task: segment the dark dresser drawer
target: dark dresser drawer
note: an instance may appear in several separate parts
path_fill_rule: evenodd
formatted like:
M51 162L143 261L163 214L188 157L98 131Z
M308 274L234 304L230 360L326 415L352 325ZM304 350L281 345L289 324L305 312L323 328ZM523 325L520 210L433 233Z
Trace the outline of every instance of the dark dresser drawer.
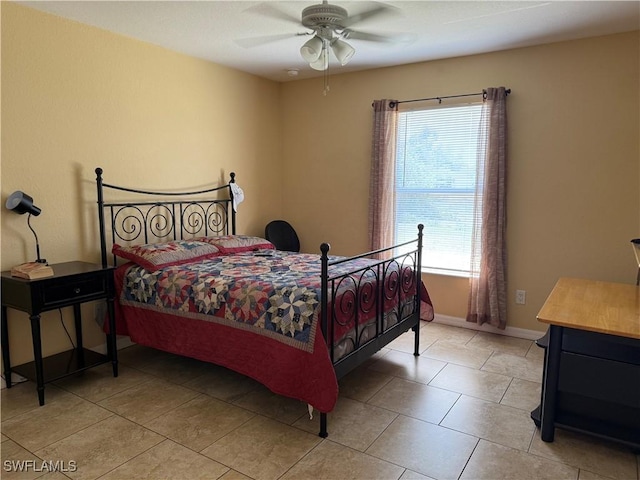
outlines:
M107 286L104 276L99 276L93 275L80 281L76 279L68 282L59 282L51 286L43 291L43 306L48 306L54 304L71 300L78 300L96 295L102 295L106 294Z
M640 365L566 352L562 352L561 357L558 390L594 399L631 407L635 409L640 409Z

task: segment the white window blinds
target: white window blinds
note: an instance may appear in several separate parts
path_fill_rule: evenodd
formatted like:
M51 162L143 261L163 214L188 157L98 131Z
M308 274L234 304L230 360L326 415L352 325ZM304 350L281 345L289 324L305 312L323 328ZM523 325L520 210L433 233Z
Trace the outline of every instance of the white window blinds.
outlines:
M449 273L467 274L470 269L471 243L476 183L477 149L482 103L449 106L441 106L425 109L399 112L396 166L396 242L407 241L415 237L415 225L422 222L425 226L422 267Z

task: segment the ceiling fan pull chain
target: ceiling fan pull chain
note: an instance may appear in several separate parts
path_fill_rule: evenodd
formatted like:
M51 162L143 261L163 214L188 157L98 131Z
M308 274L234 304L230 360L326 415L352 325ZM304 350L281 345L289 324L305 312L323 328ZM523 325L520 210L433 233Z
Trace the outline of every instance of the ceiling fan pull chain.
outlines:
M326 96L330 90L329 82L328 77L328 68L324 70L324 75L323 73L324 78L324 82L323 95Z

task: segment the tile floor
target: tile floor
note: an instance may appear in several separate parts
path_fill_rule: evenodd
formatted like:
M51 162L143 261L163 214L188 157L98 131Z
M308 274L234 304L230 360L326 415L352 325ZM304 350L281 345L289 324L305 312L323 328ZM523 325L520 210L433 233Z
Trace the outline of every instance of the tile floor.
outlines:
M557 429L555 443L543 443L528 413L539 403L543 351L530 341L431 323L421 327L421 357L413 357L411 333L401 337L340 382L340 396L336 409L329 416L329 439L319 439L317 417L309 421L306 404L272 394L258 383L222 368L135 345L120 351L120 377L113 379L108 364L88 371L83 375L46 386L46 406L38 407L34 383L28 382L1 391L2 478L83 479L250 479L261 480L284 479L508 479L639 480L640 456L623 447ZM10 466L32 459L30 470L18 472ZM42 460L58 462L58 472L47 472Z

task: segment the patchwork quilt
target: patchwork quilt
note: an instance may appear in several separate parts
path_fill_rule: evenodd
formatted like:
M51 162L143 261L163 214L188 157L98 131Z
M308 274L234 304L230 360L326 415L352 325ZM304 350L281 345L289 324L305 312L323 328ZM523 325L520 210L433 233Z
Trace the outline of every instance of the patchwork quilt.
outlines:
M128 334L134 342L222 365L254 378L275 392L305 401L321 411L331 411L337 398L337 382L320 327L320 256L271 250L260 250L219 256L202 261L164 267L152 272L132 263L121 266L116 270L118 334ZM376 310L366 303L378 297L363 288L357 299L352 287L366 283L375 284L375 278L382 273L367 259L359 259L330 267L330 276L350 275L337 285L335 295L349 307L333 311L339 326L333 330L334 342L354 328L355 324L366 322L375 316ZM411 290L385 299L385 309L392 308L394 302L410 302L416 292L413 285ZM386 273L385 278L392 282L402 282L403 276L411 275L411 269L395 264L396 274ZM384 287L397 291L395 283Z

